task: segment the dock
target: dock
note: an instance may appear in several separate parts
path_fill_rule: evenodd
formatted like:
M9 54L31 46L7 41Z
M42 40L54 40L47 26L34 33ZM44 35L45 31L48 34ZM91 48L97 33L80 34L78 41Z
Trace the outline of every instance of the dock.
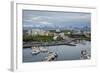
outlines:
M47 46L53 46L62 45L75 46L77 45L65 42L60 42L58 43L44 43L34 44L30 43L29 45L29 43L23 44L23 48L25 48L36 47L39 46L37 47L42 46L44 46L42 47Z
M77 39L69 39L71 40L59 41L53 42L55 41L48 43L50 42L29 42L23 43L23 48L38 47L43 46L41 47L48 46L55 46L59 45L57 46L62 45L75 46L77 45L75 44L70 43L76 40L79 40Z

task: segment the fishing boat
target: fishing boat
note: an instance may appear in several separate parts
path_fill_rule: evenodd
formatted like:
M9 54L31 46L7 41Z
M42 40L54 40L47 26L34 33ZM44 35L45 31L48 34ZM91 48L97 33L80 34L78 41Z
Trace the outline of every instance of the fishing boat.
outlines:
M81 53L81 58L79 59L90 59L91 57L91 56L88 50L82 50Z
M48 52L48 49L44 47L41 47L39 48L41 52Z
M31 51L32 55L38 55L36 54L40 53L40 51L38 47L32 47L32 53Z
M48 55L48 57L45 57L46 61L51 61L55 60L58 56L55 52L49 52Z

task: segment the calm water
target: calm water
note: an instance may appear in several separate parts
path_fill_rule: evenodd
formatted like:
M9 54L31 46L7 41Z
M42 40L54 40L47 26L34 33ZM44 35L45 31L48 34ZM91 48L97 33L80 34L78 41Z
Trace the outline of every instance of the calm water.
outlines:
M65 45L55 46L51 46L47 47L50 52L56 52L58 55L57 59L58 61L61 60L80 60L81 52L80 54L81 50L86 49L88 49L90 51L91 50L90 47L91 49L90 45L91 47L90 42L85 42L87 41L83 42L86 44L76 44L76 46L69 46ZM36 55L32 55L31 53L32 49L30 48L25 48L27 49L23 49L23 62L39 62L43 60L48 54L46 53L40 53Z

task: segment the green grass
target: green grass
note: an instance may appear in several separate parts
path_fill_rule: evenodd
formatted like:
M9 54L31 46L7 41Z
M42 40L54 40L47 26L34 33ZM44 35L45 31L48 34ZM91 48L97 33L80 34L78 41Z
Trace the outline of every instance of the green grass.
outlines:
M49 36L43 35L23 35L23 41L26 42L31 41L44 42L50 42L55 41L53 39L54 35L47 35ZM86 35L77 35L70 33L72 34L67 34L67 31L64 32L65 36L67 36L71 38L77 38L83 40L91 41L91 36L89 37L84 36ZM57 41L62 41L63 39L64 38L61 37L57 38Z
M44 36L40 35L24 35L23 37L23 41L27 42L28 41L32 41L45 42L52 42L53 40L53 36L48 36L42 35Z

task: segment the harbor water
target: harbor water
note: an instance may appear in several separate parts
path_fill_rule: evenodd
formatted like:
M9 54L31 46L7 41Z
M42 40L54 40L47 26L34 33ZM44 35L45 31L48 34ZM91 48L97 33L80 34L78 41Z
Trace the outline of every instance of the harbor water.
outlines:
M89 51L89 54L91 54L91 43L89 41L85 41L84 44L80 43L76 44L76 46L61 45L53 46L48 46L44 48L47 48L49 52L53 52L57 53L58 57L57 57L56 61L62 61L67 60L65 61L70 60L80 60L81 55L81 51L84 50L84 49ZM46 56L47 58L48 53L44 53L42 52L36 55L32 55L31 51L32 53L32 48L23 48L23 52L22 50L23 54L23 61L24 63L29 62L39 62L43 61Z

